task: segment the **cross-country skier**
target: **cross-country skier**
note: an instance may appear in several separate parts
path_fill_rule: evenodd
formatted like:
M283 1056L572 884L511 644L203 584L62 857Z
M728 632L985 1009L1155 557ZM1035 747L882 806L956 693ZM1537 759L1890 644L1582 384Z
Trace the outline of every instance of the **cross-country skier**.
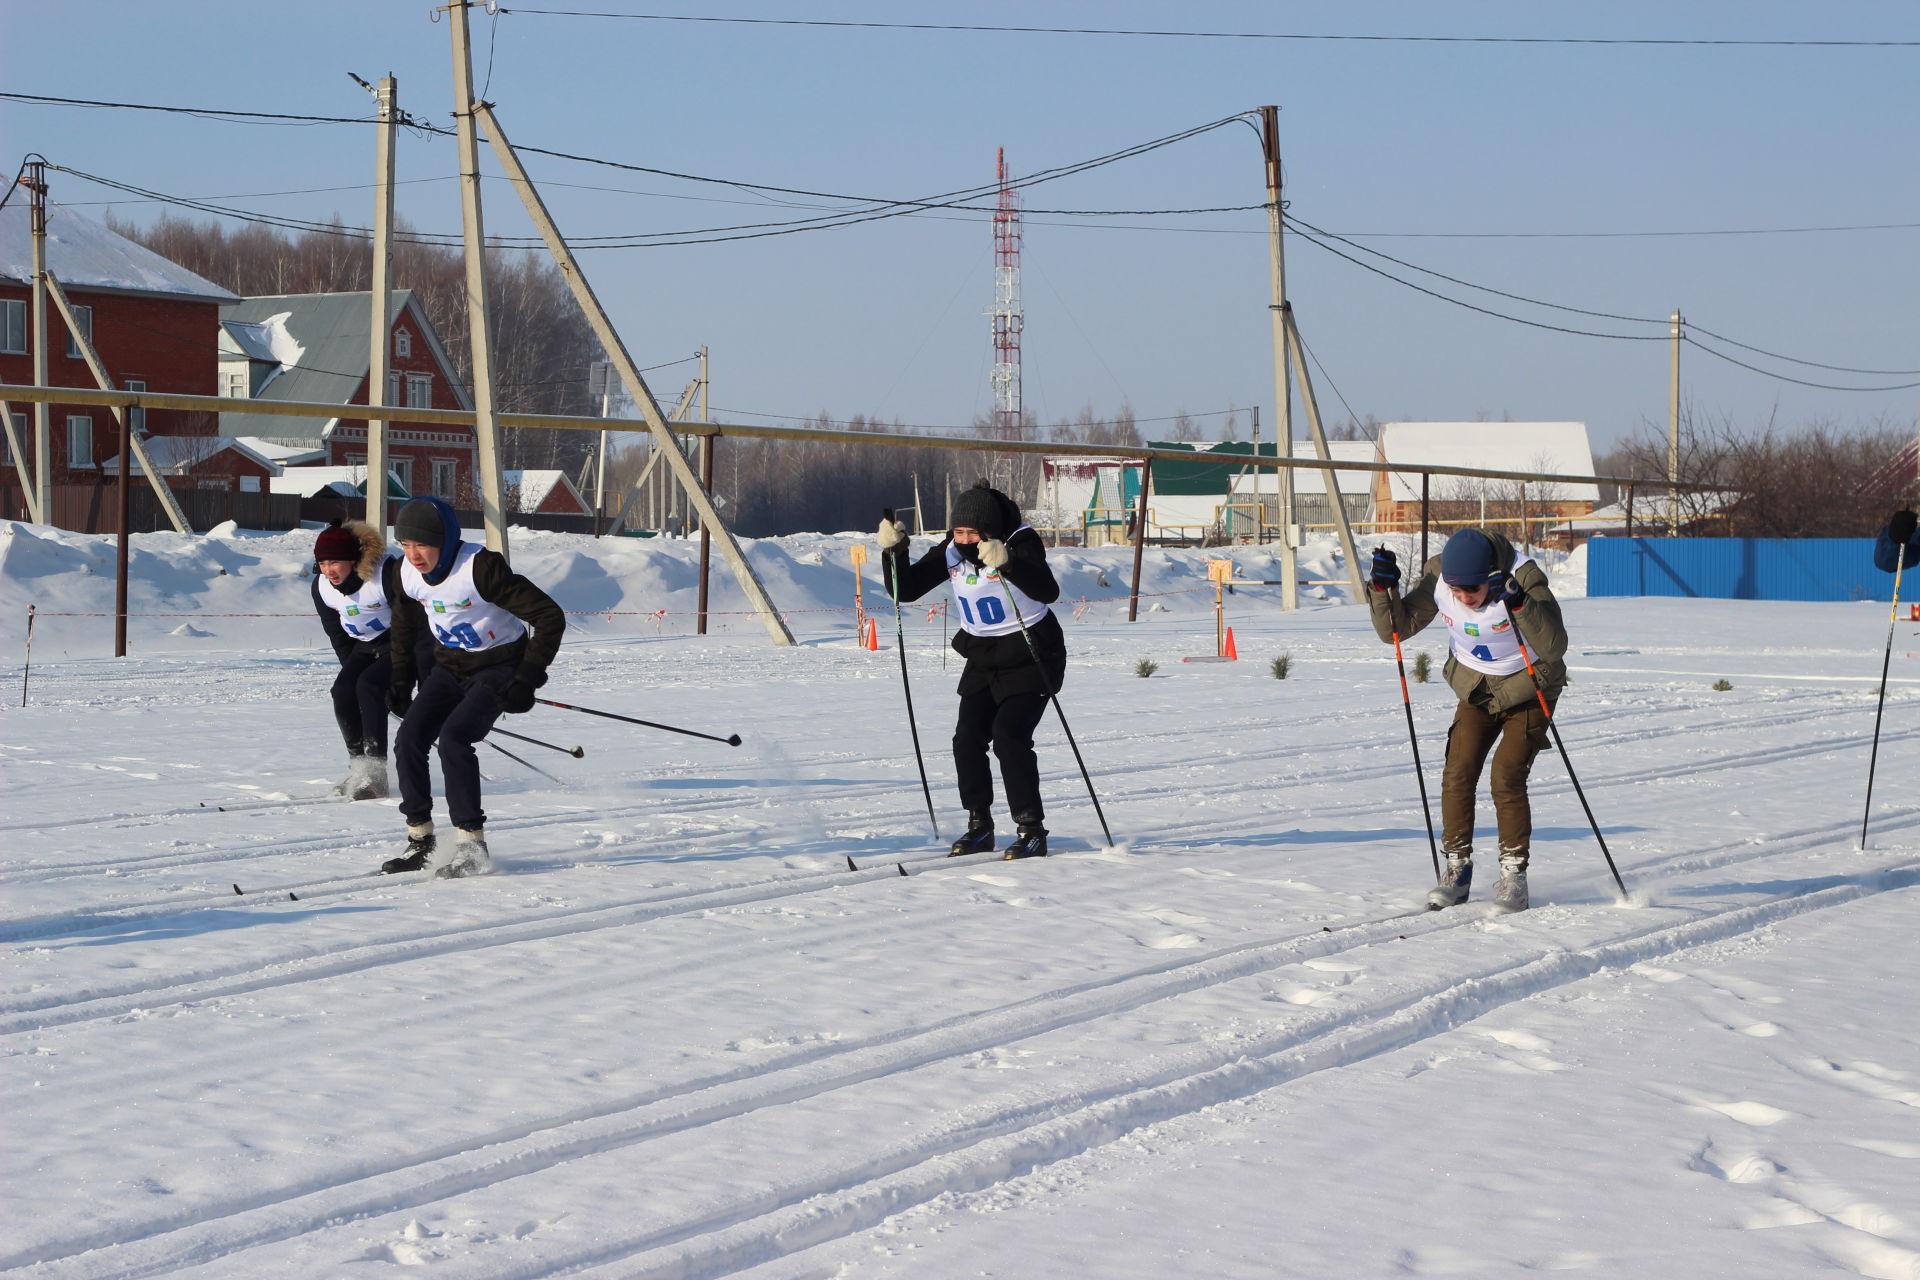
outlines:
M1472 876L1475 792L1490 750L1493 757L1491 789L1496 811L1501 875L1493 895L1496 907L1517 911L1528 907L1527 873L1532 825L1526 782L1535 756L1550 743L1547 717L1526 664L1529 654L1549 708L1566 682L1566 634L1560 610L1543 571L1499 533L1466 528L1454 534L1404 597L1396 593L1402 576L1394 553L1382 547L1374 552L1369 599L1374 627L1383 643L1415 635L1439 615L1448 628L1450 654L1443 673L1460 700L1448 735L1443 780L1444 874L1427 899L1433 908L1452 906L1467 899Z
M311 588L315 609L341 667L330 688L334 712L349 754L347 777L333 791L359 801L389 795L387 694L391 679L392 602L399 597L399 558L389 555L383 534L360 520L326 526L317 536L314 552L318 573Z
M1879 534L1874 551L1874 564L1883 571L1893 574L1898 566L1903 570L1920 566L1920 520L1910 506L1892 513L1887 524Z
M483 873L489 869L476 747L503 712L530 712L565 631L565 614L544 591L513 571L500 553L463 541L456 512L440 499L420 497L402 506L393 525L406 562L399 572L403 603L396 611L393 644L394 674L387 705L404 718L394 747L408 841L406 853L382 865L388 874L431 868L443 876ZM427 751L437 740L449 815L457 833L451 852L437 852ZM421 627L430 631L435 665L421 681L417 699L412 693L412 640Z
M1017 838L1003 851L1006 859L1046 856L1048 847L1033 735L1050 699L1064 681L1066 654L1062 629L1049 606L1060 594L1039 535L1025 524L1014 501L982 480L955 499L950 533L916 562L910 562L906 526L884 518L877 529L889 589L899 601L915 601L944 581L950 586L959 626L950 646L967 661L958 684L960 702L953 746L960 798L969 815L966 833L951 843L951 856L990 850L994 845L993 780L988 751L997 757Z

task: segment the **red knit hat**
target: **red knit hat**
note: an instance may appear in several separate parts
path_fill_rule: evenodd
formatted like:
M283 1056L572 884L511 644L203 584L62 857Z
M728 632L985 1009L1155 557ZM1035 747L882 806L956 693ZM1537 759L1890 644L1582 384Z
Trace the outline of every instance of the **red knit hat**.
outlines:
M359 540L338 524L332 524L321 530L316 540L314 555L315 561L338 560L359 561L361 550Z

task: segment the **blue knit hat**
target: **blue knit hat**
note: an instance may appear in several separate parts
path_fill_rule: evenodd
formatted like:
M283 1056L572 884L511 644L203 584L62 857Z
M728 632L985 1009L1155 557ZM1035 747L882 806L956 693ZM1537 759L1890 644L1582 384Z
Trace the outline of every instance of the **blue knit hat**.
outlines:
M1465 587L1481 586L1496 573L1496 553L1491 539L1479 529L1461 530L1451 536L1443 550L1441 560L1441 576L1448 585Z

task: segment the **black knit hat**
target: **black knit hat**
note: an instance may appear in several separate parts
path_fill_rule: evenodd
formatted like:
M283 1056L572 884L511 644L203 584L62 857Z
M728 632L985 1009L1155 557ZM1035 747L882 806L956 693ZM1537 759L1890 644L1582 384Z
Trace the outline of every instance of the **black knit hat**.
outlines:
M975 528L984 538L1004 540L1023 524L1017 504L982 478L955 499L951 521L952 528Z
M447 522L442 511L442 504L429 497L415 497L401 507L394 521L394 533L397 541L408 541L440 547L446 543Z

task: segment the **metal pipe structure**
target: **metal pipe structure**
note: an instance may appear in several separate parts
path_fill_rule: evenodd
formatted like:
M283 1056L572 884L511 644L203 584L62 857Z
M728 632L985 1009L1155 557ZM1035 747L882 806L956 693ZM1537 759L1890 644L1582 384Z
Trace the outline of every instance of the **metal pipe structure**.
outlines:
M1665 489L1669 482L1620 476L1517 471L1441 465L1267 457L1119 445L989 440L769 425L672 421L664 424L678 435L797 440L977 452L1016 452L1067 457L1147 459L1237 467L1415 473L1563 484L1648 485ZM0 399L111 407L235 412L235 399L153 392L0 384ZM496 420L504 427L645 433L653 429L646 421L578 416L501 413ZM250 400L241 402L248 414L294 417L339 416L340 403ZM384 411L395 421L472 427L475 416L471 411L394 407ZM1685 482L1676 486L1682 492L1714 491L1724 487Z
M1148 509L1148 498L1151 484L1152 460L1148 459L1143 465L1141 484L1135 519L1133 568L1129 608L1129 622L1137 620Z
M377 103L376 172L371 280L370 360L366 399L370 410L387 400L391 362L392 233L394 210L395 137L397 133L397 81L388 75L374 92ZM386 421L369 416L367 420L367 471L365 521L384 535L387 528L387 486L389 429Z

